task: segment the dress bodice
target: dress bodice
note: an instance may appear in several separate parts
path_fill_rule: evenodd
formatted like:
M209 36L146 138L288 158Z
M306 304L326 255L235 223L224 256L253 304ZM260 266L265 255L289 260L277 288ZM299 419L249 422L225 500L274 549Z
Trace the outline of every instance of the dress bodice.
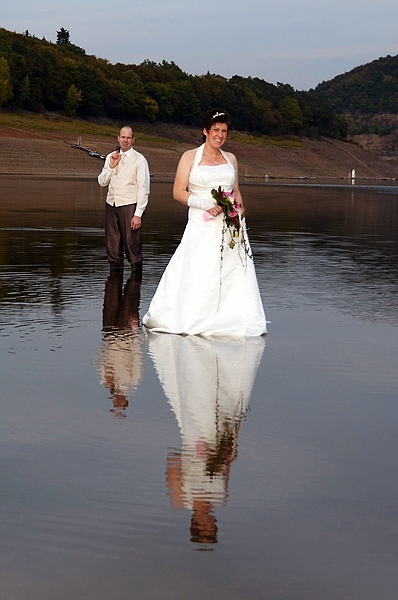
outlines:
M204 197L211 195L211 190L220 186L223 191L232 191L235 180L235 169L228 157L226 153L220 150L223 156L227 162L222 164L211 166L199 164L203 156L204 144L197 149L194 162L189 178L189 192Z

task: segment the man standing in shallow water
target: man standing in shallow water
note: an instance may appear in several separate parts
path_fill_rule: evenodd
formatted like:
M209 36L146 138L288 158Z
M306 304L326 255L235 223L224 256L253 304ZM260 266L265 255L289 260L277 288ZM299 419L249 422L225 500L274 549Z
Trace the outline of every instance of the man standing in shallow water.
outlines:
M138 272L142 271L142 243L141 236L142 216L147 205L150 188L150 175L147 161L144 156L133 149L134 137L134 130L128 126L124 126L120 131L118 137L119 149L107 155L104 166L98 177L99 184L103 187L109 186L106 201L105 227L106 249L111 271L123 270L124 252L132 270Z

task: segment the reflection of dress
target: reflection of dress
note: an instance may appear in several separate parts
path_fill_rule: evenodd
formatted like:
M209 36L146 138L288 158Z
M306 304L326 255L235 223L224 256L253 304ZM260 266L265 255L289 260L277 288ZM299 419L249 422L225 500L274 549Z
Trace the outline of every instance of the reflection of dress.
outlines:
M203 209L190 208L187 225L181 242L166 268L143 322L151 330L171 333L197 335L213 335L247 337L262 335L266 332L265 318L258 287L253 261L246 256L242 248L229 249L228 244L228 234L225 235L225 242L221 260L221 251L223 220L223 215L204 221L203 216ZM224 152L223 155L228 162L217 166L199 166L204 146L200 146L197 152L189 181L190 192L203 198L211 198L211 190L220 186L225 191L232 191L235 179L235 169Z
M192 509L196 500L208 501L213 507L226 502L229 471L231 464L237 453L237 436L246 412L254 380L265 345L263 337L231 340L218 338L207 339L199 336L174 336L148 333L149 350L163 388L176 416L182 437L181 453L169 455L169 466L178 468L179 484L173 488L173 494L179 495L180 505Z

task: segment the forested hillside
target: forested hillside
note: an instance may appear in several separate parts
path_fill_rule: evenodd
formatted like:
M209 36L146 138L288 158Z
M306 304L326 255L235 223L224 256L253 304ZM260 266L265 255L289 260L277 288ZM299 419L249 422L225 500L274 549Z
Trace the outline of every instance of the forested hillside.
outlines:
M318 98L328 103L338 114L347 114L352 124L352 133L374 133L380 135L387 135L397 130L398 124L398 56L386 56L351 70L317 86L313 92Z
M0 108L36 111L58 111L71 116L75 115L122 120L175 123L200 126L202 112L212 107L222 107L231 113L234 129L274 136L298 135L316 138L322 136L345 139L348 131L348 123L344 116L337 115L329 103L312 93L295 91L291 86L282 84L274 85L260 79L235 76L229 79L217 74L192 75L185 73L173 61L157 63L146 61L138 65L112 64L104 59L86 54L85 50L70 42L69 32L62 28L57 33L57 44L38 38L26 31L24 35L0 29Z
M313 91L316 96L330 103L335 110L340 113L344 111L357 112L372 114L379 113L398 113L398 56L389 56L372 61L366 65L359 66L348 72L340 75L329 81L321 83Z

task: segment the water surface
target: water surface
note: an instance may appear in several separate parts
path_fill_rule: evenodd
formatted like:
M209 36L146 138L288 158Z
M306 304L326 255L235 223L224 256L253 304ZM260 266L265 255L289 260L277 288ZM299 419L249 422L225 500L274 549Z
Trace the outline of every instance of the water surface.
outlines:
M251 241L261 293L269 322L267 339L233 342L169 336L146 336L140 324L167 261L179 242L187 210L171 200L171 184L155 184L144 223L145 264L142 283L126 271L122 277L110 278L104 250L104 191L93 181L2 177L0 192L0 338L2 395L0 429L0 520L1 524L0 597L9 600L199 599L300 600L394 600L398 583L398 403L398 188L391 186L243 186Z

